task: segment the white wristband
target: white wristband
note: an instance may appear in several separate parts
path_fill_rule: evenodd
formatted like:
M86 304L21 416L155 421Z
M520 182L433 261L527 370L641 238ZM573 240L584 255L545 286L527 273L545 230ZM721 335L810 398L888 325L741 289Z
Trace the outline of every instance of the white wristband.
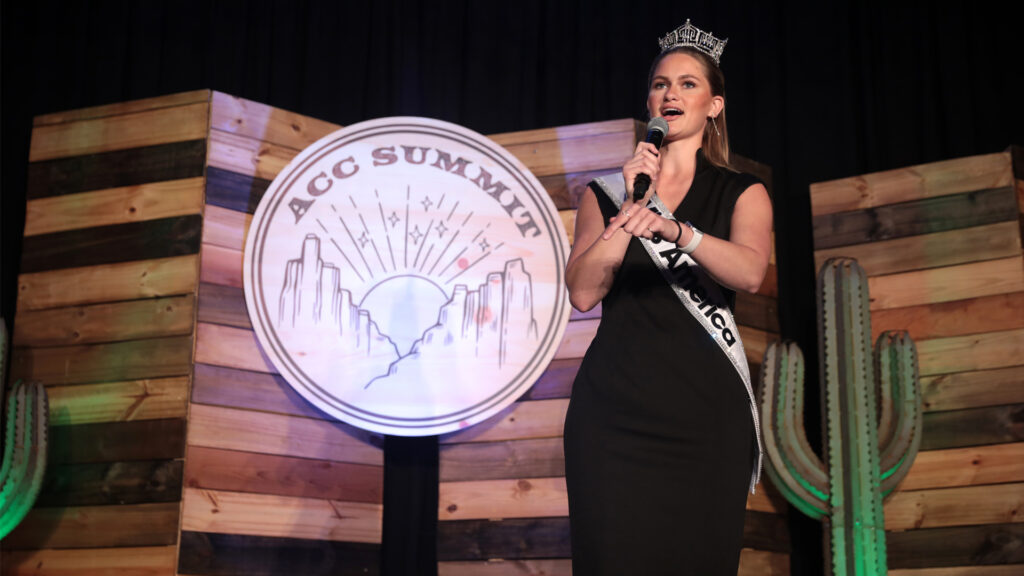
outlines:
M685 254L691 254L699 245L704 235L694 226L687 220L686 225L691 228L693 235L688 244L679 249Z

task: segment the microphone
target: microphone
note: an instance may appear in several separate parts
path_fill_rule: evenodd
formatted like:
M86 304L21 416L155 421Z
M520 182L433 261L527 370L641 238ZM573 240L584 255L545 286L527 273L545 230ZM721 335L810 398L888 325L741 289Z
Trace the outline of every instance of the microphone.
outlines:
M650 120L647 125L647 133L645 141L654 145L656 149L660 147L664 137L668 129L667 121L662 117L655 117ZM635 178L634 182L633 201L638 202L644 197L651 183L650 176L641 172Z

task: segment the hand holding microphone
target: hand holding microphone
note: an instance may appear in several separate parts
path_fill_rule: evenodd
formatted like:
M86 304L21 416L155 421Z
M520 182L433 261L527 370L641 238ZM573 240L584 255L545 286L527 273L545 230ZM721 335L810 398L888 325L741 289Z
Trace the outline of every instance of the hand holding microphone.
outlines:
M665 135L668 130L668 125L666 120L661 117L655 117L650 120L647 125L647 134L644 142L652 144L656 150L660 148ZM638 202L644 197L651 184L651 177L646 173L642 172L636 175L633 185L633 201Z

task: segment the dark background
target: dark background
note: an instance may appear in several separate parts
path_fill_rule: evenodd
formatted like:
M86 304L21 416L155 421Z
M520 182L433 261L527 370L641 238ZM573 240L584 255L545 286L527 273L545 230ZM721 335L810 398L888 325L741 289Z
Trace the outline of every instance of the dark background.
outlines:
M344 125L376 117L408 114L438 118L487 134L631 117L643 119L646 75L660 36L691 18L695 25L730 39L721 63L727 78L727 107L733 151L773 167L782 330L812 356L816 347L809 183L968 155L997 152L1024 141L1021 21L1010 18L1011 2L860 1L810 2L805 0L653 2L643 0L489 1L478 0L274 1L4 1L0 7L0 129L0 220L0 311L10 327L14 315L31 122L34 115L208 88ZM794 575L820 572L820 543L814 524L794 518ZM814 358L809 358L809 389L815 389Z

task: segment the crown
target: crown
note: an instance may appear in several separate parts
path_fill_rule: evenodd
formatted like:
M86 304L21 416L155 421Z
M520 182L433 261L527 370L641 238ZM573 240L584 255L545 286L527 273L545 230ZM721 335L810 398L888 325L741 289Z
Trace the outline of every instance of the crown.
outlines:
M718 65L728 39L721 40L715 37L709 32L705 32L693 26L688 18L686 23L675 30L671 31L658 41L662 52L680 46L694 48L707 55Z

